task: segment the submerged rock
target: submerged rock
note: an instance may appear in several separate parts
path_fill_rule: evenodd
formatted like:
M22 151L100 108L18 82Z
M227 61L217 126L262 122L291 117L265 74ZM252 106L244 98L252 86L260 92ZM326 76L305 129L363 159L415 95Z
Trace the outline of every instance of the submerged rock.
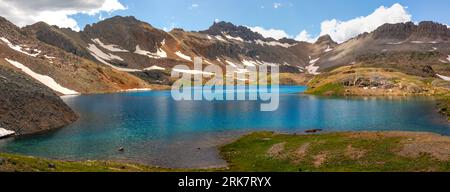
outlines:
M321 132L324 130L322 129L312 129L310 130L306 130L305 133L316 133Z

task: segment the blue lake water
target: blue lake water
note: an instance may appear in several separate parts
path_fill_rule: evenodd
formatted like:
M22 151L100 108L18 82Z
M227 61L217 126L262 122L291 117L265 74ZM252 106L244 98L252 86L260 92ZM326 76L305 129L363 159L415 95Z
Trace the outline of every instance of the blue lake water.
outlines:
M436 104L433 99L416 97L400 98L361 98L318 97L300 94L306 88L299 86L280 86L281 93L279 109L272 112L260 112L261 101L173 101L170 91L157 91L79 96L62 98L81 116L77 122L65 128L46 134L23 138L0 140L0 151L58 159L77 160L122 160L168 167L213 167L226 165L217 155L216 147L248 131L269 130L283 132L293 132L302 133L306 130L320 128L327 132L340 131L369 131L388 130L432 132L450 136L450 126L445 117L436 112ZM120 147L126 148L124 153L116 151Z

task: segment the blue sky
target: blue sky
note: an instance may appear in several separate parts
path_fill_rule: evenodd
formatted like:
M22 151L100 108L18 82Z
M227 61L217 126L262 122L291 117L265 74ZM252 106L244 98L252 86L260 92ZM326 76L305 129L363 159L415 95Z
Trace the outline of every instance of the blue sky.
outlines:
M227 21L240 25L253 26L260 26L266 28L282 29L291 35L295 35L303 30L307 30L311 34L316 35L320 33L320 25L322 21L329 19L337 19L343 21L349 20L356 17L369 15L376 9L381 6L389 7L396 3L403 5L412 16L413 21L431 20L446 23L450 23L450 3L446 0L372 0L368 1L354 0L248 0L140 0L118 0L128 8L122 11L116 11L109 15L103 12L102 17L109 17L113 15L132 15L159 28L166 28L179 27L188 30L200 30L208 28L213 22L216 19ZM86 24L98 21L98 16L79 15L72 17L77 20L80 26L84 27Z

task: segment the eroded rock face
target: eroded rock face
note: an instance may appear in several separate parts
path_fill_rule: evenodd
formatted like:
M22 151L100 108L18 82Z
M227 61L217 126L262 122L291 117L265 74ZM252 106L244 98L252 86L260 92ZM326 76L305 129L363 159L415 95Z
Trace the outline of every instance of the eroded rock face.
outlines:
M15 131L17 135L24 135L38 133L48 131L66 126L75 121L78 117L55 93L48 88L17 71L0 65L0 127L10 130Z
M416 25L412 22L393 24L385 24L374 31L374 38L377 39L381 38L386 39L392 39L405 40L412 37L412 40L429 39L434 39L447 40L450 36L450 30L445 25L429 21L424 21Z
M406 22L408 23L390 24L385 24L381 26L373 32L374 38L377 39L381 38L386 39L394 39L403 40L409 37L412 33L414 31L418 28L417 27L414 23L410 22Z
M199 32L201 33L208 34L213 36L227 34L234 37L241 37L243 40L248 41L263 40L265 39L261 34L253 32L253 31L246 27L242 26L237 26L231 23L222 21L222 22L215 23L207 30Z
M43 22L39 22L37 23L23 28L24 33L28 35L33 36L37 39L46 43L60 48L70 53L72 53L78 56L93 59L89 52L84 48L85 44L84 45L81 39L81 35L78 32L74 31L69 28L60 28L56 26L51 26Z

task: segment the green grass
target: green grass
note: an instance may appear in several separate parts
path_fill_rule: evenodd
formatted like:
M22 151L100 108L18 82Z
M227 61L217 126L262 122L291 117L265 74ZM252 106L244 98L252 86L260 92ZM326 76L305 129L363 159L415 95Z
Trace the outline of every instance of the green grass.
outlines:
M344 87L342 84L338 83L329 83L322 86L315 88L308 89L306 93L308 94L319 95L327 95L331 96L338 95L342 95L344 91Z
M450 171L450 166L449 162L441 162L426 154L422 155L417 158L409 158L398 155L394 151L400 147L401 138L394 137L390 138L379 138L375 139L365 138L352 138L347 136L346 133L337 133L299 136L291 135L276 134L267 132L249 134L236 142L225 146L221 150L221 154L230 163L230 170L235 171L251 171L262 172L266 171L287 172L341 172L345 171L358 172L409 171ZM286 142L283 152L277 156L270 156L267 151L274 145ZM364 151L363 157L356 159L345 154L350 145L355 149ZM299 158L296 152L300 147L309 142L309 147L303 158ZM326 153L326 160L320 166L314 165L315 159L318 155Z
M40 158L9 154L0 153L0 172L162 172L183 171L187 171L182 169L168 169L135 164L107 161L89 161L77 162L63 161L51 160ZM200 170L189 170L192 171L202 171Z

